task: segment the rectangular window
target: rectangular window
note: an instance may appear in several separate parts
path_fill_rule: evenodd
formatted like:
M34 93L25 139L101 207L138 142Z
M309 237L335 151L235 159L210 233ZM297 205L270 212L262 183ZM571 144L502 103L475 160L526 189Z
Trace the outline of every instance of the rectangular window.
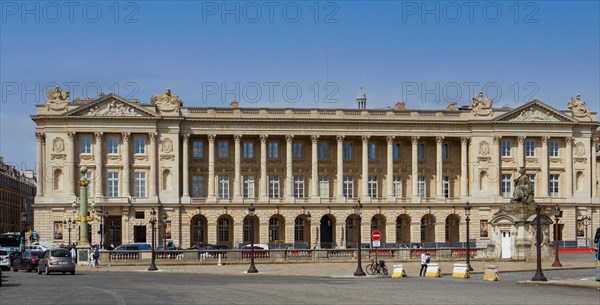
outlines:
M400 160L400 144L398 143L394 143L392 147L393 147L393 160L395 161Z
M117 172L108 172L107 175L108 182L107 184L108 192L108 196L111 197L118 197L119 195L119 173Z
M368 143L368 159L371 160L375 160L376 158L376 144L374 143Z
M418 196L421 198L425 198L426 192L426 181L425 176L418 176Z
M279 176L269 176L269 198L279 198L280 196L279 192L280 188L280 180Z
M303 153L303 143L301 142L294 142L293 145L293 158L296 159L302 159L304 158Z
M138 136L134 138L135 152L135 154L145 154L145 137L141 136Z
M81 146L80 150L81 149L80 153L83 154L91 154L92 137L87 135L85 136L81 136L80 140Z
M144 172L135 172L134 175L134 197L146 197L146 173Z
M393 196L396 197L402 197L402 177L400 176L394 176L393 179Z
M535 155L535 142L533 141L525 141L526 147L525 145L526 153L526 157L534 157Z
M550 176L549 174L549 193L551 197L558 197L559 195L559 175L555 174L551 174Z
M205 197L204 184L204 176L200 175L195 175L193 176L192 177L192 197Z
M327 198L331 197L330 196L329 187L329 177L327 176L319 176L319 193L320 197Z
M443 176L442 186L443 186L442 190L444 198L449 198L450 187L450 183L449 176Z
M502 140L501 143L501 153L503 157L510 157L511 155L511 141L509 140Z
M559 155L559 145L558 141L549 141L548 150L549 148L549 156L552 157L558 157Z
M229 198L229 176L218 176L218 190L219 198L220 198L224 199Z
M535 193L536 187L535 189L536 183L536 174L527 174L528 177L531 183L532 189L534 191L534 195L535 197Z
M192 143L193 149L193 158L203 158L203 142L201 141L195 141Z
M369 197L373 198L377 198L377 176L368 176L368 193Z
M253 159L253 142L243 142L243 158L246 159Z
M350 143L343 143L343 159L346 160L351 160L352 158L352 144Z
M304 198L304 177L302 176L294 176L294 197L297 198Z
M424 144L418 144L417 146L417 150L418 160L423 160L425 159Z
M269 142L268 145L268 158L271 159L278 159L278 153L279 151L278 146L278 142Z
M229 142L226 140L222 140L218 141L218 158L223 159L227 159L229 156Z
M117 154L120 152L118 151L119 145L119 137L117 136L109 136L108 139L107 143L108 145L107 150L108 154Z
M442 144L442 158L443 160L447 160L448 158L448 144Z
M255 196L255 183L254 176L244 176L243 179L243 197L246 198L254 198Z
M320 160L324 160L328 159L328 144L326 143L318 143L318 159Z
M343 179L343 193L344 197L349 198L353 198L353 176L344 176Z
M502 174L501 179L501 192L503 197L507 198L511 197L511 182L512 184L511 174Z

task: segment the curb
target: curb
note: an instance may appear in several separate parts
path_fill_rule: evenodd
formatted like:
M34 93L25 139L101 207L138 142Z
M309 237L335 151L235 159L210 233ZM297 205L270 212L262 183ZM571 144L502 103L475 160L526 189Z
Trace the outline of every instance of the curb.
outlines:
M576 288L595 289L600 290L600 282L596 283L593 284L595 285L588 285L572 283L568 282L554 281L541 282L535 281L536 282L532 281L528 280L530 281L518 281L517 284L524 285L539 286L537 285L548 286L556 286L565 287Z

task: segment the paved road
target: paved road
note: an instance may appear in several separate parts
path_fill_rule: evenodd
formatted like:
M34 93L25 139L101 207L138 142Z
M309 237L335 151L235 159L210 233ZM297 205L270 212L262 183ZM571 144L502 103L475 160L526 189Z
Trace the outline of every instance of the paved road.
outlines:
M0 304L228 304L397 304L401 303L420 304L587 304L600 305L600 290L559 287L516 285L517 280L529 279L534 275L530 272L517 272L506 274L501 282L483 282L479 276L466 280L453 279L448 276L441 278L426 278L412 277L400 279L382 278L326 278L249 275L217 275L179 274L160 272L151 273L107 272L80 272L74 276L57 274L48 276L22 272L6 274L0 292ZM545 275L550 279L563 279L587 276L593 269L575 270L545 271Z

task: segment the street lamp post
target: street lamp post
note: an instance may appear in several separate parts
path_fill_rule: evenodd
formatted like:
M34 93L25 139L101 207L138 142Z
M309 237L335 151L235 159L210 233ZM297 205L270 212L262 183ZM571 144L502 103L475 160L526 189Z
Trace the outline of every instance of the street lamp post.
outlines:
M559 207L557 203L554 209L555 222L554 227L554 229L555 253L555 259L551 266L554 267L562 267L562 265L559 259L559 220L562 216L562 212Z
M362 264L361 259L362 261L361 238L361 219L362 209L363 205L362 205L360 200L358 200L358 202L354 208L354 212L357 217L358 223L357 237L358 241L357 250L358 251L357 268L355 272L354 271L354 276L364 276L366 275L362 268Z
M589 247L588 236L588 227L590 226L591 218L591 217L587 215L581 218L585 227L585 246L586 248Z
M541 206L537 203L535 208L536 212L536 255L537 265L536 272L531 281L547 281L547 279L544 275L542 271L541 262L541 238L542 240L541 231Z
M308 227L308 238L304 238L308 240L308 249L311 249L311 243L310 245L311 240L310 233L311 215L309 210L306 215L306 219Z
M254 261L254 221L255 209L252 203L251 203L249 207L247 209L249 217L250 215L251 236L251 251L250 266L248 270L247 269L247 273L258 273L258 271L255 266Z
M471 206L467 200L465 207L464 206L466 218L466 240L467 238L466 247L466 263L468 270L469 271L473 271L473 268L471 267L470 260L470 216Z
M151 225L152 234L152 248L151 265L149 266L148 271L154 271L158 270L158 269L155 264L155 258L156 260L155 251L155 225L157 221L156 216L157 212L153 207L150 213L151 216L149 221Z
M71 232L72 226L74 222L70 216L67 220L63 220L63 224L67 226L68 232L68 244L71 245Z

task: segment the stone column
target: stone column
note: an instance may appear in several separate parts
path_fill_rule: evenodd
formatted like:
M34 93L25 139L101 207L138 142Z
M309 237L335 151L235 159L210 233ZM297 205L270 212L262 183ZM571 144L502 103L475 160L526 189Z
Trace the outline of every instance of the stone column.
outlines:
M573 196L573 171L572 164L573 160L572 159L573 137L565 137L565 172L566 176L565 183L565 190L566 192L565 197L569 198Z
M496 171L496 175L495 173L496 178L493 186L492 187L492 195L496 197L500 197L500 183L502 173L501 166L501 155L500 148L501 136L494 136L493 139L493 146L492 155L495 159Z
M94 179L96 184L95 191L95 198L99 198L103 197L104 192L103 181L104 183L103 176L104 171L103 166L103 153L102 144L103 132L95 132L95 138L96 142L94 155L95 155L96 166L95 175Z
M311 192L311 196L313 200L314 201L319 199L318 184L318 143L319 135L313 135L311 136L312 148L312 156L311 160L312 166Z
M387 180L386 178L387 186L386 190L387 194L387 197L389 202L393 202L395 201L395 197L393 191L393 179L394 175L393 170L393 145L395 137L393 136L387 136Z
M78 183L78 179L76 173L77 166L75 164L75 156L76 152L74 142L76 133L68 131L67 134L68 140L65 146L66 156L66 164L65 168L69 169L68 170L67 181L67 192L69 197L76 197L75 189L75 185Z
M526 137L524 136L518 136L517 139L517 154L516 154L518 166L519 169L524 166L525 162L524 164L525 154L523 144L525 140Z
M413 203L414 202L418 202L419 200L418 187L418 149L417 144L418 146L419 137L417 136L413 136L412 138L411 136L412 148L412 152L411 156L412 160L412 174L411 179L412 189L411 187L412 194L411 194Z
M442 174L443 176L443 166L442 161L443 163L442 152L442 146L444 138L443 136L437 136L436 139L436 183L436 195L438 199L443 199L443 179Z
M267 141L268 135L260 135L261 148L260 171L260 184L259 197L261 201L265 201L268 197L267 186L268 185L267 180Z
M469 137L461 137L461 181L460 194L463 199L468 196L468 164L467 147L469 139Z
M596 146L595 140L595 136L591 138L590 149L591 171L591 186L592 188L591 193L591 197L597 199L598 196L597 191L598 188L596 183L597 179L597 168L596 155L595 144ZM594 235L594 232L590 233Z
M215 134L211 134L207 136L209 145L208 148L208 188L207 201L216 201L215 192L215 144L214 146L215 138Z
M129 142L130 132L123 132L121 133L123 141L122 151L123 169L123 197L130 197L131 195L130 183L132 179L130 170L131 168L130 159L129 146L130 146Z
M183 190L182 199L182 203L188 203L190 195L189 188L189 142L190 134L182 134L183 145L182 178L182 184Z
M539 182L540 180L541 190L541 196L544 197L548 197L549 194L548 191L548 147L547 143L550 137L546 136L542 136L541 139L542 144L541 163L541 176Z
M343 146L344 136L339 134L336 138L337 142L337 197L338 202L344 202L343 189L343 179L344 175L343 158Z
M285 195L289 203L293 202L294 195L293 182L294 184L293 173L293 154L292 156L293 151L292 147L293 139L294 135L285 135L286 141L286 186Z
M241 202L242 195L241 188L241 184L242 186L241 179L241 141L242 135L234 135L234 144L235 148L234 175L235 175L234 182L233 194L234 200Z
M150 162L149 179L149 194L151 199L155 199L158 197L157 190L157 177L159 174L159 170L157 162L157 151L156 147L157 133L153 132L149 132L149 148L150 154L149 158Z
M45 141L45 133L39 132L35 133L37 143L36 144L36 159L37 157L36 170L37 177L36 184L36 196L44 196L44 180L45 175L44 170L44 165L45 161L43 157L44 156L43 152L43 148Z
M362 136L362 171L361 188L362 196L363 201L368 202L370 201L370 198L368 194L368 173L369 175L368 168L368 143L370 136ZM369 232L367 231L362 231L365 232Z

